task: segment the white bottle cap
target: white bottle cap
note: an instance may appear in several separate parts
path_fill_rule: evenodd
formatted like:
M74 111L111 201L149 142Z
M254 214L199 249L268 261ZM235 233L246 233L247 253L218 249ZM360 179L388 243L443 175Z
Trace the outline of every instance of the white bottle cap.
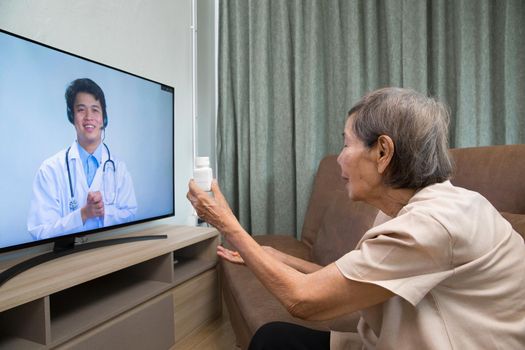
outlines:
M195 166L198 167L208 167L209 165L209 157L196 157L195 160Z

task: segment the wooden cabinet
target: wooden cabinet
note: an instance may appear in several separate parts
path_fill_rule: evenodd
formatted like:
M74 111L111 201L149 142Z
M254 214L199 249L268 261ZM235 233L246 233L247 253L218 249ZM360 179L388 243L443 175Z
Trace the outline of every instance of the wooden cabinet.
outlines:
M56 259L35 267L13 278L0 287L0 349L49 349L54 348L95 349L168 349L179 339L204 323L218 316L221 311L217 275L215 250L219 240L217 230L210 228L201 228L167 225L163 225L135 234L167 234L167 239L126 243L89 250Z

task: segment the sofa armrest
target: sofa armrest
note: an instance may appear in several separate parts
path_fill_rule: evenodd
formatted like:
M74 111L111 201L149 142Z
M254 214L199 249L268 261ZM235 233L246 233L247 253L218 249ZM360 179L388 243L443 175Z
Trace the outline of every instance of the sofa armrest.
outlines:
M256 242L263 246L270 246L284 253L309 261L311 261L311 252L310 248L304 243L291 236L283 235L259 235L253 237Z

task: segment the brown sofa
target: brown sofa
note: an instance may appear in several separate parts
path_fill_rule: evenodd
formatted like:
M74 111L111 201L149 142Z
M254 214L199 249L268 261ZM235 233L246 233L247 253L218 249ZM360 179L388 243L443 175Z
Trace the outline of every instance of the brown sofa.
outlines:
M263 235L254 237L260 244L272 246L287 253L324 265L334 261L347 252L353 249L366 230L370 228L378 210L364 203L352 202L349 198L340 177L340 171L335 154L324 158L321 162L316 176L305 219L300 241L290 236L274 235ZM525 145L507 145L456 149L451 150L455 165L452 181L455 185L476 191L484 195L493 204L521 235L525 237L525 183ZM237 265L222 261L221 266L222 288L225 301L236 337L238 346L242 349L246 349L252 336L259 327L270 321L283 321L296 323L319 329L331 330L355 331L359 314L355 313L335 320L324 322L309 322L292 317L286 310L265 288L245 266Z

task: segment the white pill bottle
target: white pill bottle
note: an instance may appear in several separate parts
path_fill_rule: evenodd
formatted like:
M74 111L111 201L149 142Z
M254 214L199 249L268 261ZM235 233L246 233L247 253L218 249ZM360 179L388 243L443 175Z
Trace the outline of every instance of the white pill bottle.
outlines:
M211 184L213 177L212 169L210 167L209 157L195 157L195 166L193 176L194 174L194 180L199 187L204 191L211 191Z

